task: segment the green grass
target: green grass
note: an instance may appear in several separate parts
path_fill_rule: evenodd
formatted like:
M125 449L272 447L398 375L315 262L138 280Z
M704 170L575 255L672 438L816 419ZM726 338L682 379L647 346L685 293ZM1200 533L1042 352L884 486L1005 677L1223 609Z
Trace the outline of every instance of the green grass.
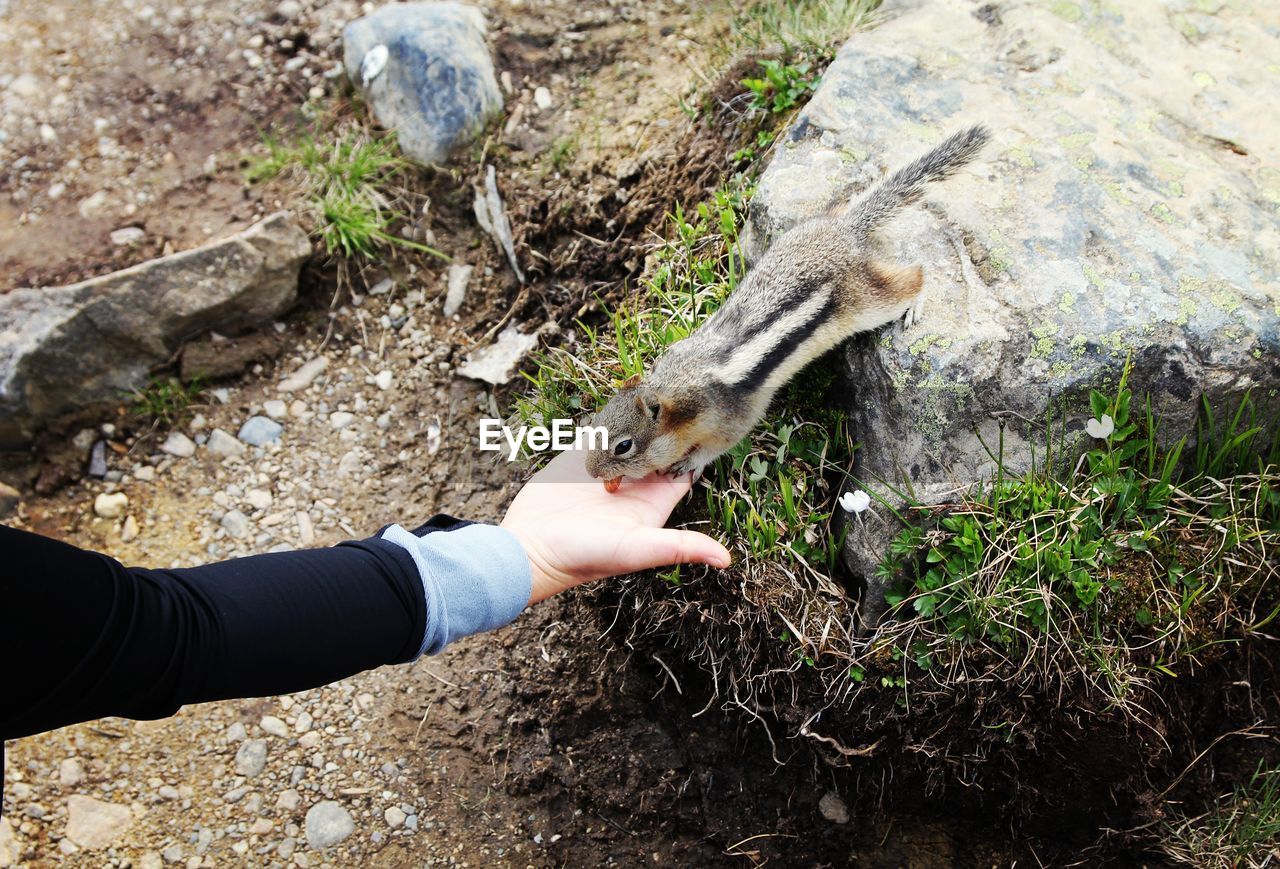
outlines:
M1162 449L1158 421L1149 406L1136 410L1126 371L1110 397L1094 390L1088 398L1092 420L1112 419L1115 429L1103 439L1086 436L1085 450L1068 448L1066 436L1048 420L1044 455L1026 474L1008 474L998 446L999 474L991 485L975 490L935 521L936 508L910 507L901 513L905 525L880 567L894 616L880 637L924 671L938 658L953 662L977 644L1017 660L1066 654L1112 704L1128 704L1133 688L1156 674L1176 675L1177 668L1216 642L1237 640L1275 619L1275 592L1268 587L1275 571L1264 555L1280 538L1280 444L1273 425L1260 423L1254 402L1246 395L1229 418L1218 418L1205 402L1195 449L1187 456L1186 437Z
M1280 856L1280 769L1268 769L1260 762L1250 780L1215 802L1203 816L1165 823L1162 833L1162 850L1173 861L1207 869L1252 869L1275 865Z
M330 255L351 258L381 258L389 249L400 248L449 259L443 252L398 234L395 227L410 221L405 184L417 166L399 154L393 135L375 135L356 121L333 124L318 123L315 128L287 141L271 135L264 141L265 156L251 157L244 174L251 185L280 177L292 184L312 232Z
M879 7L881 0L757 0L739 5L733 19L732 30L735 41L746 48L760 53L781 49L787 59L802 55L829 61L837 48L856 30L872 23L875 10Z
M190 383L184 384L175 376L158 376L151 379L147 386L133 391L129 396L132 402L131 409L133 413L152 422L167 426L171 426L181 421L185 416L190 406L196 402L204 388L203 382L199 378L193 379Z

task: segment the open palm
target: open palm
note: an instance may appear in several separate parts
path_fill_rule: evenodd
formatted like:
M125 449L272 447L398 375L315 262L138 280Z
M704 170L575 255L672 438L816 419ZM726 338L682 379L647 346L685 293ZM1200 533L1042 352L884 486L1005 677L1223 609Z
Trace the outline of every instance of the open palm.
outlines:
M655 473L641 480L627 480L615 494L606 492L602 482L587 475L584 451L567 451L557 456L524 486L509 508L501 525L517 537L529 557L534 578L530 604L587 581L649 568L681 563L701 563L727 568L731 558L725 547L704 533L663 527L673 508L692 486L692 474L673 477Z

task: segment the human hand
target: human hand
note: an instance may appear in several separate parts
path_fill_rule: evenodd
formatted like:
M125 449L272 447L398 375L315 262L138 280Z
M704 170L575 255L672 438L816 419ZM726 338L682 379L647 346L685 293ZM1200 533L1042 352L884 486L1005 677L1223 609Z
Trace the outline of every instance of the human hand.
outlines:
M722 568L730 566L730 554L720 543L702 533L662 527L677 503L693 487L692 473L674 477L655 473L641 480L626 480L619 492L607 493L600 480L590 477L585 468L585 451L563 451L529 480L510 506L501 524L519 540L529 558L533 574L531 604L590 580L679 563L703 563Z

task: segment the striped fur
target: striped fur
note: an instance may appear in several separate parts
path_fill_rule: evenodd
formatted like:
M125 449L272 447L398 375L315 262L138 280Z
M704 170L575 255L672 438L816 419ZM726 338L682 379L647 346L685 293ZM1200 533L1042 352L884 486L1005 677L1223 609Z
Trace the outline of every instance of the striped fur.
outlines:
M642 477L654 470L681 471L700 468L746 436L765 413L775 393L802 368L854 334L883 326L906 313L918 316L923 277L920 268L874 262L869 252L869 234L899 209L918 200L927 184L945 178L974 158L991 134L977 125L952 136L875 187L844 214L808 220L781 236L712 317L694 334L668 348L642 383L629 382L592 420L608 429L610 445L629 440L633 448L621 456L612 450L593 451L587 458L587 470L597 478Z

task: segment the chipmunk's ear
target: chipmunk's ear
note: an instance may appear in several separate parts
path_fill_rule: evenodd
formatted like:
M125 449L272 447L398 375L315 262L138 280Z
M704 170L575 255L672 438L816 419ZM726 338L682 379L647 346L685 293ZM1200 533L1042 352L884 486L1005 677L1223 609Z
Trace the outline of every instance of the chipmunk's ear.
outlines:
M635 397L636 406L639 411L648 415L651 419L656 420L661 416L664 407L663 403L655 391L650 389L646 389L638 392Z
M868 263L873 290L892 301L913 298L921 291L923 284L923 270L921 266L904 267L890 264L873 262Z
M642 381L642 374L634 374L623 381L620 388L633 388L639 386Z

